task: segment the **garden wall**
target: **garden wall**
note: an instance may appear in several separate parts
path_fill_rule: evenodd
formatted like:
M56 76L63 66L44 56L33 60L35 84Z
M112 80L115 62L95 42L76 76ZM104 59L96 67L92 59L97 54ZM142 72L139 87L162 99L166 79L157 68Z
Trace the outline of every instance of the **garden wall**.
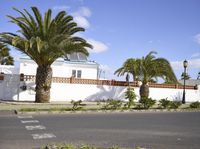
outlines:
M51 81L53 81L51 89L51 101L62 101L81 100L92 101L106 99L110 98L124 100L124 93L127 87L128 83L123 81L107 80L93 80L87 79L65 78L60 78L56 77ZM1 75L5 78L2 80L0 80L0 99L7 100L31 101L34 101L35 95L34 86L35 88L35 76L31 76L23 75L19 76L15 75L16 76L10 75ZM149 84L150 88L150 97L154 99L159 100L163 98L167 98L170 100L181 100L183 90L183 86L175 84L175 85L151 84ZM195 86L186 86L186 101L191 102L199 100L200 102L200 86L198 86L198 89L195 89ZM130 84L130 86L134 87L138 100L139 98L139 86L136 81Z

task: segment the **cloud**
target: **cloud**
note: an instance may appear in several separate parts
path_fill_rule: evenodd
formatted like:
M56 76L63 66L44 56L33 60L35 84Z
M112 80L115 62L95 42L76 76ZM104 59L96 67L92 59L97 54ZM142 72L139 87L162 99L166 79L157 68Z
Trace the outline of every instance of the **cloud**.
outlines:
M65 5L61 5L63 6L55 6L54 5L53 10L58 11L65 11L70 9L70 7Z
M88 42L89 43L93 45L93 49L89 49L87 50L91 53L100 53L105 51L108 50L108 46L104 43L99 41L97 41L93 39L89 39L87 40Z
M200 52L198 53L196 53L192 54L191 58L195 58L200 57Z
M74 20L78 25L79 26L85 28L89 28L90 26L90 24L87 18L89 18L91 15L92 14L89 8L85 7L80 7L78 11L72 13L73 17L74 15Z
M80 7L79 10L73 13L74 16L81 16L86 17L90 17L92 13L91 12L89 8L85 7Z
M79 27L88 28L90 27L90 23L89 22L85 17L80 16L76 16L75 15L74 20L78 25Z
M194 36L194 40L199 44L200 44L200 34L198 34Z
M189 66L191 70L192 69L200 68L200 58L196 58L198 59L193 59L187 60L188 62L188 68ZM183 61L173 61L175 62L171 62L171 64L173 68L173 69L178 70L183 70Z

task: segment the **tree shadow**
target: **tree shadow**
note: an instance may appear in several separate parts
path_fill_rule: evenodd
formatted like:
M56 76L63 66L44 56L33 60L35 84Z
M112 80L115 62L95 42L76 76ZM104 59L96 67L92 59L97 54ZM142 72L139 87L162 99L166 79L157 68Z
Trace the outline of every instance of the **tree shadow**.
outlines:
M98 85L97 87L99 91L96 91L98 92L94 94L90 96L89 96L84 100L87 101L93 101L104 100L111 99L118 100L125 99L125 94L124 92L126 91L126 87L114 86L108 86Z

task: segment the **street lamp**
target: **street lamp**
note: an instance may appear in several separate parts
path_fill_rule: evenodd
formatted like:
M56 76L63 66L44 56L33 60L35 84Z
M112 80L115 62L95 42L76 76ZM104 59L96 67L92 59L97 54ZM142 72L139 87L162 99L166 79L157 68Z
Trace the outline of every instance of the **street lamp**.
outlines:
M187 73L186 75L186 69L188 65L188 61L186 60L184 60L183 65L184 69L184 73L183 78L184 82L183 91L182 104L185 104L185 85L186 77Z

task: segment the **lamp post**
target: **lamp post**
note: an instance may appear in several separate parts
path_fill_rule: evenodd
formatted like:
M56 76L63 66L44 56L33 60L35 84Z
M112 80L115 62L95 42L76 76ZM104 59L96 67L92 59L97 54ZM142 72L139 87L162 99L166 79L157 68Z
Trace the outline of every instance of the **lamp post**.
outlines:
M188 61L186 60L184 60L183 65L184 69L184 73L183 78L184 82L183 91L182 104L185 104L185 88L186 74L186 69L188 65Z

